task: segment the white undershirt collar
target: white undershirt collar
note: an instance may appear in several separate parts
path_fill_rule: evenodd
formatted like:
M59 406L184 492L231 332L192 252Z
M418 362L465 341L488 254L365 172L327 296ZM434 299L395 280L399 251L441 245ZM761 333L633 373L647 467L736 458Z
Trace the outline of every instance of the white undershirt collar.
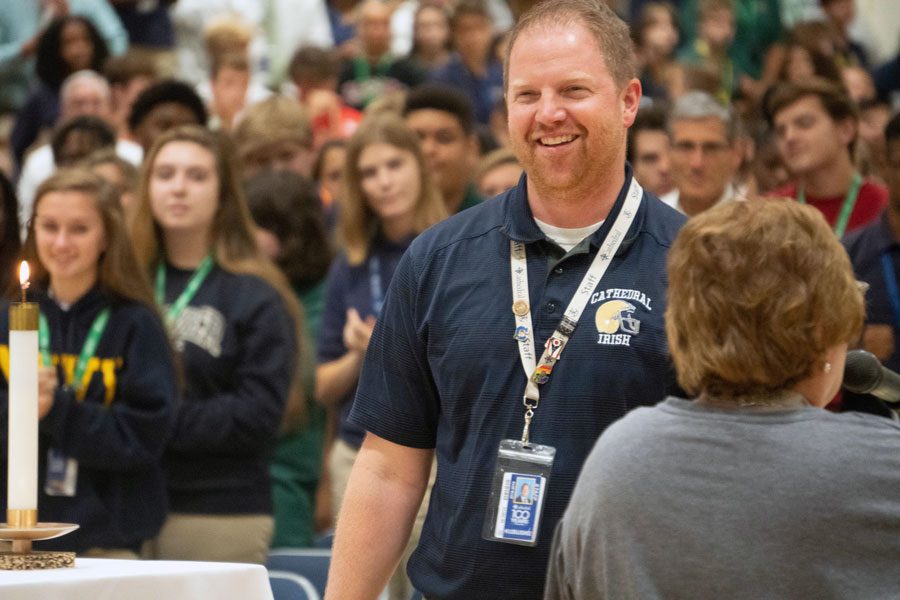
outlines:
M567 252L568 252L586 238L595 232L601 227L605 220L584 227L574 228L565 228L557 227L541 221L535 218L535 222L543 233L548 238L557 244Z

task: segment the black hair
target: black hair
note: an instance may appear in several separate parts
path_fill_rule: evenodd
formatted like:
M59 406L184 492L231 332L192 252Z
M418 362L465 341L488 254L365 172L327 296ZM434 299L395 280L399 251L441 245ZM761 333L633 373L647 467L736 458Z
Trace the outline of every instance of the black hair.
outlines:
M61 53L61 44L62 32L65 26L74 22L84 24L93 45L93 55L89 69L100 72L109 54L107 44L91 21L85 17L76 15L68 15L53 20L40 37L36 51L36 72L40 80L53 90L58 90L67 76L74 72L69 65L63 61Z
M282 247L282 253L274 261L294 287L318 284L326 277L332 256L321 203L314 183L292 171L270 171L266 170L251 176L243 185L248 207L257 226L274 234Z
M180 104L192 111L197 119L197 124L204 126L208 119L208 114L203 102L191 86L184 82L171 79L167 79L154 84L145 89L135 100L128 118L129 129L133 131L139 126L150 112L158 105L172 102Z
M668 112L666 108L655 104L655 105L640 109L637 114L634 122L632 126L628 131L628 140L626 152L626 160L633 163L634 153L634 144L638 133L645 130L652 131L660 131L664 133L668 131L667 126Z
M74 118L61 125L54 133L50 144L56 166L67 166L85 157L92 152L101 148L114 147L116 143L116 137L115 132L110 125L98 117L87 115L83 115ZM77 132L92 137L92 146L83 155L74 157L64 164L62 153L70 135Z
M438 83L427 83L412 88L407 95L403 111L404 117L417 110L429 109L436 110L452 114L456 118L464 132L468 135L474 131L474 111L471 102L467 96L455 87Z
M2 216L0 222L0 230L2 230L2 237L0 245L0 294L5 298L9 298L16 288L18 282L16 264L21 255L20 225L18 215L18 203L14 189L9 179L0 170L0 192L2 204Z
M885 127L884 136L886 142L890 142L896 139L900 138L900 112L899 112L893 116Z

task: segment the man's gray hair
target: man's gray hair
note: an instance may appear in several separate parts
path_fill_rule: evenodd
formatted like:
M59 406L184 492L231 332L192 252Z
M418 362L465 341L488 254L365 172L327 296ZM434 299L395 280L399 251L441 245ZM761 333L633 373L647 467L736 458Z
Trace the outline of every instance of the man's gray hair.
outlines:
M725 126L727 139L730 143L734 141L738 132L738 123L731 108L720 103L709 93L701 91L689 91L678 98L673 105L668 120L668 128L671 136L674 123L678 121L711 118L719 119Z
M111 97L111 93L109 84L105 77L92 70L84 69L76 72L68 76L63 82L60 89L60 97L61 101L65 101L73 87L82 83L93 83L108 101Z

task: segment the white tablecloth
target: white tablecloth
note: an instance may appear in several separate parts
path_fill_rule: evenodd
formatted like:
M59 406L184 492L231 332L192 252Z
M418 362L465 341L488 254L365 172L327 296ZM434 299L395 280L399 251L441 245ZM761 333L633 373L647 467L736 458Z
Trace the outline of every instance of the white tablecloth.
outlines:
M259 565L228 563L92 559L76 558L75 568L66 569L23 571L0 571L0 599L6 600L273 600L266 569Z

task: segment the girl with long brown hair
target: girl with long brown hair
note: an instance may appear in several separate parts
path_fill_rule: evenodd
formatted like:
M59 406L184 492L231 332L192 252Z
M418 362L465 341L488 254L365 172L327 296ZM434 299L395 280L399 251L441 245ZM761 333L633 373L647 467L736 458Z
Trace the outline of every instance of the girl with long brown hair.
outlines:
M100 177L84 169L61 170L39 186L24 252L31 269L32 299L40 305L39 340L41 363L39 374L39 521L80 523L80 528L69 535L42 543L41 548L73 551L89 556L136 558L143 543L157 534L166 516L166 492L160 459L175 416L176 378L165 329L154 305L149 284L133 254L116 192ZM4 379L0 388L0 413L6 418L8 385L7 309L0 310L0 358ZM0 438L6 438L6 426L0 428ZM0 472L5 471L6 460L0 461ZM6 505L4 485L0 497Z
M347 421L366 348L395 268L401 256L414 237L446 216L446 208L425 164L416 134L396 115L387 114L368 118L353 135L348 144L345 171L345 196L340 208L339 232L344 252L333 262L326 284L326 298L319 337L316 391L318 401L338 411L337 439L332 447L329 462L333 494L332 501L335 513L340 505L352 465L364 432Z
M281 273L256 247L250 215L241 191L231 148L225 138L197 126L184 126L162 134L146 156L132 236L140 260L155 279L155 299L162 308L184 370L185 390L165 459L171 513L151 552L157 558L184 560L214 560L262 563L266 558L273 526L268 460L287 406L288 419L302 417L303 403L298 364L302 312Z

